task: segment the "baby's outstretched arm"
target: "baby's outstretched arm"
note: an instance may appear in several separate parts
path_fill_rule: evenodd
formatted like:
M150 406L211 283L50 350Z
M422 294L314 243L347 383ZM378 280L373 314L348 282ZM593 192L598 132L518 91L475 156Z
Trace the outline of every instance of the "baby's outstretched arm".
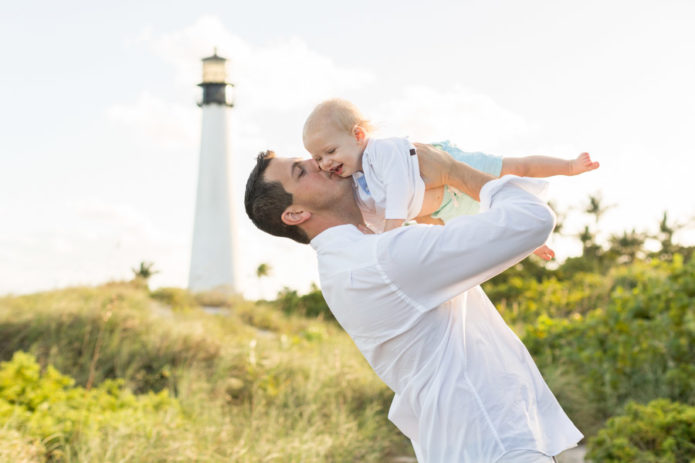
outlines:
M544 156L532 156L516 158L504 157L500 176L510 174L528 177L548 177L556 175L560 175L573 176L599 168L599 163L592 161L588 153L581 153L576 159L568 160Z

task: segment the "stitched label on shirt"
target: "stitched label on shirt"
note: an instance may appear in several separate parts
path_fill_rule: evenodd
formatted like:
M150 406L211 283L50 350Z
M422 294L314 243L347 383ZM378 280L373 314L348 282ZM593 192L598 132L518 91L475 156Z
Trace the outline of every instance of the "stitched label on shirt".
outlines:
M416 155L416 150L414 149L410 149L410 155L412 156Z

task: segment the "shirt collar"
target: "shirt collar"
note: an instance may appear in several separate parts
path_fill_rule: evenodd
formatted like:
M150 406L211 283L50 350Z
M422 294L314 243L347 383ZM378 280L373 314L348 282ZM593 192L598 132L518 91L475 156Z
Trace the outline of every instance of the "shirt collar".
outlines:
M317 235L311 240L310 244L315 251L319 252L331 245L332 242L341 237L345 237L362 236L363 234L354 224L343 224L326 229Z

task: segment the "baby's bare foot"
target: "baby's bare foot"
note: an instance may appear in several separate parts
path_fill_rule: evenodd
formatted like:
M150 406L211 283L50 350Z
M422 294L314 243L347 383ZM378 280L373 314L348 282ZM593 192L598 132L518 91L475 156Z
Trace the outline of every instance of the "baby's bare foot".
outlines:
M576 175L596 169L600 166L598 162L592 162L589 153L584 152L579 155L576 159L571 161L570 168L570 175Z
M555 252L550 248L546 245L544 245L534 250L534 254L543 259L547 261L549 261L555 256Z

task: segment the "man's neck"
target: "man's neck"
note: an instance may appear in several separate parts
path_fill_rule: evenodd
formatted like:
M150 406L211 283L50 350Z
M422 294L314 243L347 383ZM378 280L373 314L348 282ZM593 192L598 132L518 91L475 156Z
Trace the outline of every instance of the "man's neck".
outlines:
M332 227L351 224L357 226L364 225L362 214L353 199L349 204L343 204L330 210L314 213L309 221L305 222L302 227L307 234L310 240L322 232Z

